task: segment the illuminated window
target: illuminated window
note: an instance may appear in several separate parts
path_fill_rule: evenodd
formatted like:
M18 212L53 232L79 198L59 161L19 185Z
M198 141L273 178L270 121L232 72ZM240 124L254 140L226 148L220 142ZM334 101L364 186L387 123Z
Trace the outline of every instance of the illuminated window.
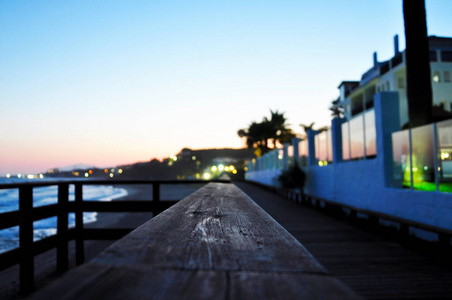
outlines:
M444 71L444 82L451 82L450 73L449 71Z
M438 83L441 81L440 78L440 72L436 71L434 71L433 78L433 82Z

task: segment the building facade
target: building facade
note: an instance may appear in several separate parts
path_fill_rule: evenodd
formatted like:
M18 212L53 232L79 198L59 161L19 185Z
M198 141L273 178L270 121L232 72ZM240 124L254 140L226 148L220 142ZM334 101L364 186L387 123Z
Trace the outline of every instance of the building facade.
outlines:
M368 71L363 74L360 81L343 81L338 87L340 91L339 102L344 109L345 119L350 119L359 114L373 107L373 97L376 93L383 92L394 91L399 93L399 103L400 127L408 122L408 108L406 92L406 74L405 51L399 52L398 38L397 34L394 38L394 55L391 59L382 62L378 62L376 51L373 55L374 64ZM431 75L433 99L433 105L452 113L452 38L429 36Z

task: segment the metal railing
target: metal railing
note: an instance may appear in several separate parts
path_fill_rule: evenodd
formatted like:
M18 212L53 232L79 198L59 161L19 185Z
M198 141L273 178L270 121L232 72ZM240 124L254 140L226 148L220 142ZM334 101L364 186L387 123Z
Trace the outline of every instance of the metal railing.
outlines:
M15 265L19 264L20 292L27 293L34 289L34 257L51 249L56 248L57 271L66 271L69 267L69 241L75 240L75 261L78 266L85 261L84 246L84 240L114 240L122 237L135 228L108 228L98 229L84 228L83 219L83 212L152 212L154 216L177 202L178 201L160 201L160 186L164 184L205 184L209 182L230 182L226 180L160 180L156 181L142 180L123 180L119 181L107 180L94 180L90 181L73 181L35 182L4 184L0 185L0 189L19 189L19 210L0 213L0 230L19 226L19 247L0 254L0 271ZM106 202L102 201L83 201L83 187L87 185L152 185L152 201L140 201L134 200ZM57 203L33 208L33 188L51 186L58 186ZM34 242L33 222L57 216L57 233ZM69 228L68 213L75 213L75 228ZM69 201L69 185L75 185L75 201Z

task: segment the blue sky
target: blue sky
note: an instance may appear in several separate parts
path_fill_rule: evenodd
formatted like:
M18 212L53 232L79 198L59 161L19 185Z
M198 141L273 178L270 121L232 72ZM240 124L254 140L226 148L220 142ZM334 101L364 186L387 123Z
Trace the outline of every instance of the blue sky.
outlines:
M78 163L92 164L101 167L167 157L183 148L243 147L245 143L237 135L237 130L268 116L270 109L284 112L295 132L302 133L300 123L315 122L320 127L330 123L329 103L338 96L337 87L342 80L357 80L372 64L372 53L377 50L379 60L389 59L393 53L393 36L399 33L401 50L405 48L401 0L361 1L209 1L90 1L0 1L0 165L0 174L40 172L50 168ZM452 36L452 1L426 0L429 35Z

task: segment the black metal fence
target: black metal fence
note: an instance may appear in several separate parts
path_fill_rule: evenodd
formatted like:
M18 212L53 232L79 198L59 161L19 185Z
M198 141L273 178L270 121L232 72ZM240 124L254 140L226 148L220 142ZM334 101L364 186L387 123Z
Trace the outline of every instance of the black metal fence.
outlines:
M4 213L0 213L0 230L13 227L19 225L19 247L0 254L0 270L19 264L20 291L26 293L34 290L34 257L53 248L57 248L57 271L66 271L69 267L69 241L75 240L75 260L77 265L84 263L84 240L110 240L119 239L135 228L96 229L84 228L83 219L83 212L152 212L154 216L177 202L178 201L160 201L160 186L164 184L204 184L213 181L187 180L145 181L127 180L116 181L110 180L92 180L90 181L71 181L35 182L4 184L0 185L0 189L19 189L19 210ZM83 201L83 187L87 185L152 185L152 201L142 201L134 200L105 202L101 201ZM58 198L57 203L33 208L33 188L58 185ZM36 241L33 240L33 222L57 216L57 234ZM75 185L75 201L69 201L69 185ZM75 213L75 228L69 228L68 214ZM229 182L220 180L212 180L216 182Z

